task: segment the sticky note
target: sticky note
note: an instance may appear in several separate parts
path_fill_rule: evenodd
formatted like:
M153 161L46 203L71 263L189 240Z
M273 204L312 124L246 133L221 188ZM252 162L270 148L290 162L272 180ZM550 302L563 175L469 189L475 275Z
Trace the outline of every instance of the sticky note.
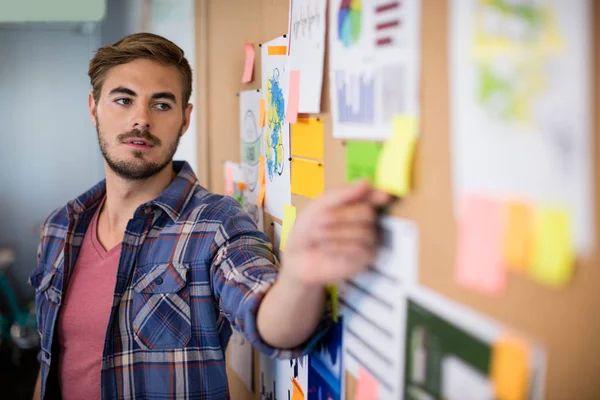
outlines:
M318 197L325 191L325 176L323 163L317 161L295 158L293 157L291 165L291 192L303 196L313 199Z
M530 372L529 365L529 345L525 340L507 335L494 344L492 351L491 368L491 376L494 388L494 399L501 400L525 400L528 389L528 384Z
M293 378L291 378L292 382L292 389L293 393L292 394L291 400L304 400L305 398L303 391L300 384L297 379Z
M261 155L259 158L259 173L258 178L259 188L259 192L257 202L257 207L263 207L266 192L265 167L266 169L265 162L266 164L265 156Z
M338 297L337 286L333 285L327 285L326 289L331 300L332 314L332 318L334 322L338 322L338 312L339 308Z
M284 216L283 220L281 237L280 242L280 250L284 251L284 248L289 235L293 226L295 222L296 216L296 211L295 207L289 204L285 203L284 206Z
M502 255L503 221L503 207L501 201L481 196L471 195L461 199L457 236L457 246L455 278L459 284L482 293L495 295L501 293L506 285L506 269L503 268Z
M531 207L528 204L520 202L509 202L506 207L505 217L506 217L504 232L503 245L504 262L508 269L517 272L523 272L527 270L529 265L531 253L533 216Z
M354 400L373 400L379 398L378 393L378 382L367 370L360 366L359 369L359 375Z
M532 263L530 273L534 279L540 283L552 286L558 286L563 285L571 279L575 262L574 247L572 236L572 225L568 212L562 208L542 207L535 211L532 256Z
M291 142L291 152L292 156L305 157L320 160L324 159L324 139L325 133L323 120L319 118L304 118L300 117L290 126Z
M233 174L232 167L227 162L225 165L225 194L230 196L232 195L234 191L234 187Z
M405 196L409 193L412 173L412 166L417 138L418 129L416 117L396 116L393 121L392 135L384 144L379 157L376 170L375 181L375 186L399 197Z
M266 122L266 103L264 98L259 99L259 115L258 126L260 127L264 127Z
M268 46L267 51L267 52L269 56L274 55L287 55L287 46Z
M382 148L382 144L377 142L349 141L345 141L346 161L346 181L350 182L364 178L366 178L372 185L375 181L375 177L377 164Z
M255 54L254 45L251 43L244 43L245 53L245 60L243 73L242 78L242 83L247 83L252 81L255 58Z
M288 97L285 116L285 121L292 124L296 123L297 119L299 105L300 93L300 70L290 70Z

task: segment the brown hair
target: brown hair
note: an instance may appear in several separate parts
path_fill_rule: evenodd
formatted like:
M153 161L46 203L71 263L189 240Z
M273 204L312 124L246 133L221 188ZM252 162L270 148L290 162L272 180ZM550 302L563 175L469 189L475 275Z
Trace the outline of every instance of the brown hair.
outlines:
M181 72L183 88L182 98L183 108L189 103L192 91L192 72L183 50L172 42L161 36L150 33L135 33L125 37L113 44L100 48L90 62L88 72L91 82L94 100L98 103L102 87L106 73L113 67L127 63L142 58L159 62L165 65L175 66Z

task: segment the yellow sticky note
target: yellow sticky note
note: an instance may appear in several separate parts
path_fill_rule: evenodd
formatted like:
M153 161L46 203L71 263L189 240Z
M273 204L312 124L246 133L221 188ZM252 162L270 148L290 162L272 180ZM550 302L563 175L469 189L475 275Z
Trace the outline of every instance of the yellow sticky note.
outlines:
M530 271L532 277L541 283L552 286L558 286L566 284L571 279L575 261L574 248L572 236L572 227L569 215L566 210L558 208L542 207L535 213L532 255L532 263Z
M355 396L355 400L371 400L379 398L378 393L378 387L379 383L368 371L361 366L359 369L359 375L356 390Z
M324 122L319 118L302 118L298 117L296 122L290 126L291 134L291 152L292 156L296 156L310 158L320 160L324 159Z
M327 291L331 300L332 310L332 319L334 322L338 322L338 301L337 286L333 285L328 285L326 288Z
M284 204L284 214L282 226L282 230L280 242L280 250L284 251L285 244L293 226L295 222L296 216L296 208L290 204Z
M378 161L375 179L375 187L400 197L407 195L410 190L412 167L418 130L418 120L414 117L398 116L393 119L393 135L385 142Z
M264 127L266 122L266 104L265 99L261 98L259 101L259 115L258 126L260 127Z
M314 199L320 196L325 191L325 179L323 163L315 161L296 158L293 157L291 167L291 192L303 196Z
M516 202L512 202L507 205L506 212L506 220L505 224L503 245L504 261L508 269L518 272L526 271L529 265L531 253L532 235L533 232L532 227L533 219L532 210L530 206L524 203Z
M491 375L495 393L494 398L498 400L524 400L526 397L530 372L529 365L529 346L527 342L516 337L506 336L497 342L494 346L492 351L491 370Z

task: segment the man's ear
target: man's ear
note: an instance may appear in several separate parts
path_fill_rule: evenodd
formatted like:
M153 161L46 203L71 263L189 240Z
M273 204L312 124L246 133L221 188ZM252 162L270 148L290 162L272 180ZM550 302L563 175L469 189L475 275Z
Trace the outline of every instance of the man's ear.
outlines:
M93 92L89 92L88 97L88 105L89 115L91 120L95 127L96 125L97 127L97 109L93 94Z
M184 110L183 115L183 122L181 130L181 137L188 130L190 123L191 119L191 115L193 108L193 104L189 103Z

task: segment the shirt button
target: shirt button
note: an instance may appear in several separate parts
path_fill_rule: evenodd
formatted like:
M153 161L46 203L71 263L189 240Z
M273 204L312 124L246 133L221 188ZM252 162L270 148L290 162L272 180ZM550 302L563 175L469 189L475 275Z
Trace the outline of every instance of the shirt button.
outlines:
M157 277L155 281L156 285L161 285L163 282L163 278L161 277Z

